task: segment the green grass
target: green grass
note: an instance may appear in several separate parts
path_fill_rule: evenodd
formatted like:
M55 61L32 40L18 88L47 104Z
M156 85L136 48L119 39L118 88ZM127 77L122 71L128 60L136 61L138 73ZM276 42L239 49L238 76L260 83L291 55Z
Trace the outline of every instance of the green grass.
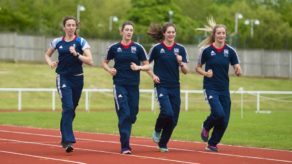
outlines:
M268 99L262 99L261 108L273 112L270 114L255 114L256 98L252 95L244 95L243 118L241 118L240 95L232 95L232 109L230 123L222 142L225 144L240 145L292 150L292 112L291 108L292 104L292 95L284 95L278 96L266 95L275 99L280 98L287 101L279 102ZM37 93L35 92L23 93L23 112L17 112L17 94L10 92L0 92L0 112L0 124L6 124L47 128L59 128L60 114L60 101L57 96L56 103L57 110L54 112L48 111L38 112L44 109L50 109L51 105L51 93ZM118 134L117 121L117 117L114 110L113 98L111 93L92 93L90 96L90 112L85 112L84 107L84 97L81 98L76 119L74 123L75 130L84 131L110 133ZM13 64L15 63L0 62L0 86L3 88L55 88L55 73L46 64L24 63ZM195 94L189 96L189 111L184 111L184 103L182 94L182 110L178 125L171 139L195 141L200 141L199 137L201 124L209 113L208 105L204 102L203 95L199 94ZM240 86L247 90L292 90L292 80L286 79L258 78L244 77L236 78L231 76L230 90L237 90ZM150 112L150 108L151 96L147 94L141 94L140 111L137 122L133 128L133 135L150 137L158 114L157 103L155 112ZM112 88L112 81L110 75L100 68L92 67L85 67L85 88ZM193 89L200 90L202 86L202 78L196 74L192 73L185 76L181 76L182 89ZM141 73L141 88L146 89L152 89L153 85L151 80L145 73Z
M0 62L0 76L1 74L0 85L1 87L10 88L55 88L55 74L54 70L51 70L48 66L44 64L30 63L16 63ZM292 80L290 79L259 78L243 77L237 78L239 77L230 76L230 90L236 90L240 87L242 87L246 90L281 90L283 91L288 90L292 90ZM112 88L112 80L110 75L102 69L97 67L84 67L85 75L85 88ZM181 89L202 89L202 77L194 73L189 73L191 74L181 76ZM147 74L143 72L141 75L141 83L140 88L149 89L153 88L153 84L152 81Z
M223 138L222 143L226 144L237 145L262 147L291 150L292 146L292 135L291 131L292 127L292 123L291 119L292 111L285 113L287 114L278 113L268 114L270 115L256 114L251 111L245 113L245 117L241 120L239 111L233 111L232 114L229 126ZM35 112L5 112L0 114L0 124L9 124L23 126L50 128L59 129L60 112ZM117 119L115 112L78 112L74 124L74 129L79 131L94 132L109 133L118 134ZM178 125L173 134L172 139L192 141L200 141L200 131L201 123L209 112L207 111L192 111L190 112L182 111L180 117ZM158 113L152 112L140 112L136 124L134 123L132 135L139 136L149 137L151 136Z

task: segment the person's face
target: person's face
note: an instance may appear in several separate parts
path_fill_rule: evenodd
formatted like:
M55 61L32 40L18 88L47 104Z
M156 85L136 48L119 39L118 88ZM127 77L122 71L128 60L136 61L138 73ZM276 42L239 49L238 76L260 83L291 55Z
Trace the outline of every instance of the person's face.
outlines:
M73 36L74 35L77 28L76 21L72 19L68 19L65 24L64 29L64 30L66 34L66 35L71 36Z
M133 35L134 30L132 25L125 25L122 31L121 30L121 34L123 38L123 40L131 40Z
M215 36L214 34L215 38L214 36L215 42L220 43L225 43L226 35L226 29L223 27L218 27L215 32Z
M166 30L165 33L163 33L165 40L169 42L174 42L176 34L175 28L173 26L169 26Z

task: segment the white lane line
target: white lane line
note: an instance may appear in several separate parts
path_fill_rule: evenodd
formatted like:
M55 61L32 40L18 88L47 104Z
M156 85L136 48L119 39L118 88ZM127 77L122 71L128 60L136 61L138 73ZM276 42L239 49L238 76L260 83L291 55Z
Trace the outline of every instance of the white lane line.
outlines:
M41 159L51 160L55 161L59 161L68 163L81 164L88 164L86 163L80 162L68 160L59 159L57 158L53 158L42 156L27 154L14 152L8 151L0 150L0 153L3 153L16 155L29 157Z
M164 161L172 162L176 163L189 164L199 164L201 163L197 163L185 161L175 160L163 158L156 157L152 157L139 155L123 155L119 153L115 152L99 150L92 149L76 148L74 149L79 150L94 152L104 153L108 154L121 155L127 157L133 157L145 159L150 159ZM46 146L56 147L60 147L59 145L49 144L41 143L37 142L33 142L17 140L10 139L0 138L0 140L4 141L15 142L25 144L30 144Z
M259 160L263 160L279 162L288 163L292 163L292 161L290 160L286 160L270 158L260 157L245 155L232 154L220 153L221 152L214 153L210 152L193 150L189 149L184 149L180 148L170 147L170 149L175 150L190 152L196 152L205 154L209 154L216 155L233 157L242 158L255 159ZM31 135L40 136L51 137L58 138L61 136L43 134L39 134L24 132L19 132L3 130L0 130L0 132L12 133L19 134ZM119 142L113 141L96 140L92 139L78 138L78 140L83 141L97 142L104 143L116 144L120 144ZM132 143L131 145L139 146L143 147L156 148L156 146L147 145L139 144Z
M171 147L168 149L174 150L190 152L196 152L206 154L218 155L225 156L233 157L244 158L254 159L261 160L273 161L280 162L288 163L292 163L292 161L288 160L284 160L278 159L268 158L252 156L241 155L233 154L229 154L217 152L216 153L203 151L193 150L189 149L185 149L179 148ZM120 144L119 142L111 141L96 140L92 139L85 139L79 138L79 140L94 142L107 143L116 144ZM153 148L157 148L157 146L155 146L139 144L132 143L131 145L143 147Z
M219 144L221 145L231 147L235 147L249 149L254 149L258 150L258 149L262 150L275 151L283 152L292 153L292 151L287 150L283 150L270 148L264 148L248 146L231 145L225 144ZM22 127L15 125L0 125L0 129L2 127L12 127L26 129L33 129L44 130L48 131L48 130L56 132L57 130L59 133L59 130L50 128L46 128L32 127ZM117 134L99 133L91 132L75 131L77 133L85 134L98 135L98 134L111 136L115 136L119 137L119 135ZM172 141L184 143L190 143L205 144L202 142L194 141L190 141L174 140L170 140ZM133 138L149 140L150 139L146 137L132 136L130 137Z

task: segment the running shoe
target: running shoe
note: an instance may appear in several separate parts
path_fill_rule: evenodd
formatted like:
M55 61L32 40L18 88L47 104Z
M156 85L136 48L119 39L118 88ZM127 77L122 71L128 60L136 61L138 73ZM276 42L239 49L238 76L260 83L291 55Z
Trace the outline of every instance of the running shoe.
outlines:
M158 132L154 131L152 137L152 138L155 143L159 143L160 139L160 132Z
M209 152L218 152L218 150L217 146L213 146L210 145L206 146L205 150Z
M159 151L164 153L165 152L169 152L169 149L167 148L159 147Z
M67 144L65 147L65 151L68 153L73 152L74 148L73 149L73 144L71 143Z
M207 142L209 137L209 131L204 128L204 126L202 126L201 137L201 139L205 142Z
M126 154L124 155L131 154L132 154L131 150L124 150L120 153L122 154Z

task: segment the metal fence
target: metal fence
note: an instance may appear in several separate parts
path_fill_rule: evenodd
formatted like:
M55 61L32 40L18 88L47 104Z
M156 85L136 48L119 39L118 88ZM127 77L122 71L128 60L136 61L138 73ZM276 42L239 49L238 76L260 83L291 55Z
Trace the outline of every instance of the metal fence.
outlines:
M292 51L281 51L261 50L257 50L237 49L240 58L241 64L243 71L243 75L248 76L275 77L292 78ZM7 60L16 62L21 61L44 62L44 54L49 44L53 38L49 38L42 36L37 36L19 35L16 33L0 33L0 60ZM101 40L95 39L97 40L87 40L91 46L94 62L96 66L100 66L101 61L106 51L107 47L115 41L111 41ZM185 45L189 55L189 67L193 71L197 61L198 49L196 45ZM55 59L58 55L54 55Z
M243 118L243 115L244 101L247 101L242 97L246 94L253 95L256 103L256 113L270 113L270 111L264 110L261 109L261 99L265 98L264 95L289 95L289 97L282 100L277 100L278 104L279 103L287 102L292 103L291 94L292 96L292 91L246 91L241 88L239 88L239 90L229 92L232 94L240 95L240 105L241 118ZM0 88L0 92L15 92L17 95L18 112L22 110L22 105L23 101L22 98L23 93L30 92L46 92L51 93L51 107L52 111L56 111L56 96L57 90L52 88ZM90 103L94 103L89 101L89 93L97 92L104 93L111 93L114 91L111 89L105 89L99 88L101 89L83 89L83 93L85 94L85 102L84 100L85 106L85 111L90 111ZM183 100L184 98L184 103L185 111L189 111L189 95L192 94L203 94L203 90L181 90L182 98ZM140 89L140 93L143 94L151 94L151 111L155 111L155 91L152 89ZM269 101L273 100L269 97Z

